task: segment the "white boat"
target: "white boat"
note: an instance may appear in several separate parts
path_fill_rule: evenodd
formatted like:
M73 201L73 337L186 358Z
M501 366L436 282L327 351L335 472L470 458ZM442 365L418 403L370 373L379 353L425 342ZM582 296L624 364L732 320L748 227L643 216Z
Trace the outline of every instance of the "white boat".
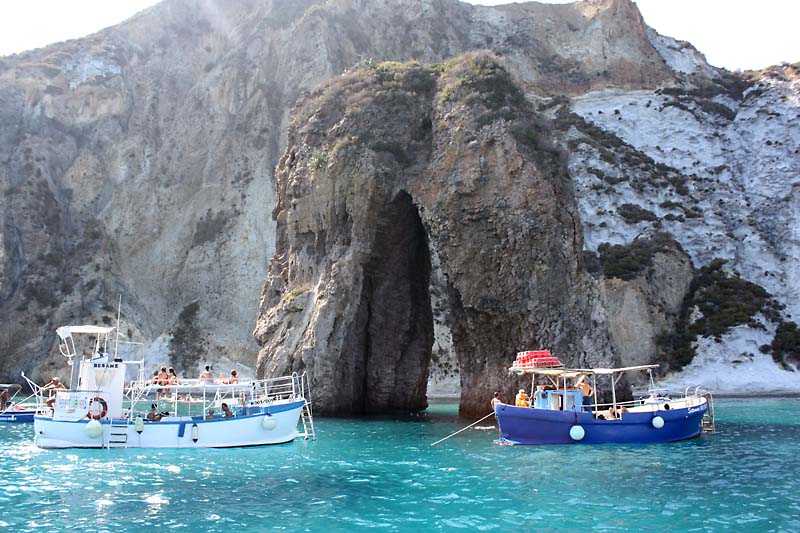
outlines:
M101 326L66 326L57 329L60 353L69 359L72 370L69 390L44 389L29 381L36 394L38 414L34 417L35 445L42 448L184 448L237 447L287 443L299 437L315 439L308 384L305 374L233 383L182 380L179 384L157 385L144 379L143 361L125 360L117 356L118 339L114 339L114 354L109 353L111 337L116 328ZM80 336L91 337L90 355L78 355L75 339ZM138 378L125 385L126 370L134 368ZM211 409L223 416L223 403L231 413L226 417L210 417Z

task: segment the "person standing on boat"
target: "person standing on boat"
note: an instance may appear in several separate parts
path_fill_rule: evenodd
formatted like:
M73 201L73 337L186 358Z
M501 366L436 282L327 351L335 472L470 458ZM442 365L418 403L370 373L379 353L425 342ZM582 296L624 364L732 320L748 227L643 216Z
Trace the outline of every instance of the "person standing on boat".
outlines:
M518 407L529 407L527 394L526 394L524 389L520 389L515 399L515 405Z
M493 412L495 409L496 405L501 404L503 403L501 399L500 398L500 392L496 391L491 401L491 405Z
M214 376L210 369L210 365L205 365L204 371L200 373L199 377L200 383L214 383Z
M592 400L593 388L582 378L577 387L581 390L582 394L582 402L585 411L591 411Z
M169 382L169 375L167 371L167 366L162 366L156 378L156 385L167 385Z

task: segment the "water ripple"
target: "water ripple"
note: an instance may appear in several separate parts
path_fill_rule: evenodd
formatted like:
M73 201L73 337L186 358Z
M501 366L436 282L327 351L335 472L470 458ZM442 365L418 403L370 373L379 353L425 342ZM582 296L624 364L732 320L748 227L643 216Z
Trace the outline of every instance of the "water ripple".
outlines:
M467 424L440 407L425 419L318 420L318 443L299 441L287 446L229 450L88 450L44 451L33 447L31 425L0 426L0 470L6 483L0 494L0 529L27 532L60 531L150 531L154 529L188 529L208 531L261 530L273 527L291 530L334 531L374 528L401 531L454 529L514 531L548 529L683 530L800 530L800 506L794 496L798 491L800 425L794 422L799 400L725 400L717 404L719 434L677 444L636 446L496 447L490 443L494 435L468 431L433 448L428 445Z

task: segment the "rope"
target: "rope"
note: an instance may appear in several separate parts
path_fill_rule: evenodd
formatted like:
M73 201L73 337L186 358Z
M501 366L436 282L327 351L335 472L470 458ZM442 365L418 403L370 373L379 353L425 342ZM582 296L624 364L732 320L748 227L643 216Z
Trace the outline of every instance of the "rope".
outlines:
M434 446L460 433L464 431L495 414L494 411L465 427L431 444L430 446Z

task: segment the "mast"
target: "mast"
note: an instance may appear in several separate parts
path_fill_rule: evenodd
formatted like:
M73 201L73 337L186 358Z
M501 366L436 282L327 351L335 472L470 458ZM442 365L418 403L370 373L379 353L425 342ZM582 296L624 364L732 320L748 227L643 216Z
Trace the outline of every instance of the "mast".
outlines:
M118 359L118 344L120 332L120 327L121 305L121 295L120 293L118 303L118 307L117 324L115 337L114 360Z

